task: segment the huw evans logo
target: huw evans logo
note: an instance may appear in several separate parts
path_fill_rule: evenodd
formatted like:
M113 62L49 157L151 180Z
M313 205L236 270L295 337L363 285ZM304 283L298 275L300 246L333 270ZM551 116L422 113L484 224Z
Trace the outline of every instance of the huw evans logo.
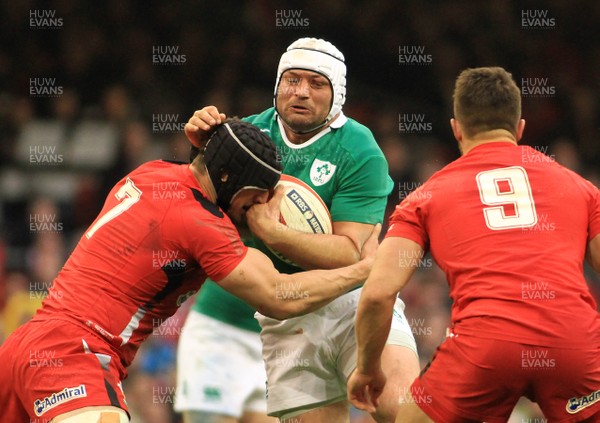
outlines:
M277 28L298 29L303 28L305 29L309 27L309 17L302 17L302 10L285 10L275 10L275 24Z
M34 411L37 416L40 416L49 410L65 402L67 402L77 398L87 397L86 387L83 384L76 387L65 388L59 392L51 395L42 399L38 399L34 401Z
M29 10L29 18L30 28L37 29L59 29L63 27L63 17L56 17L56 10Z
M399 58L399 64L404 65L432 65L432 55L427 53L425 50L425 46L413 45L400 45L398 50Z
M521 27L525 29L552 29L556 28L556 18L549 16L549 10L521 10Z
M178 133L183 131L185 126L185 122L179 122L179 114L153 114L152 119L152 131L155 133Z
M158 65L184 65L187 61L186 55L179 52L179 46L173 45L174 46L166 45L165 46L159 45L154 45L152 48L152 60L153 64Z
M40 214L30 214L30 223L29 221L30 232L61 232L63 229L63 223L57 221L57 216L54 214L47 214L44 213Z
M521 78L521 95L524 97L552 97L556 95L556 87L549 84L549 78Z
M277 300L290 300L305 299L309 297L309 292L301 289L302 288L301 283L297 282L288 282L290 283L282 282L276 282L275 287Z
M303 358L301 355L302 351L288 350L290 351L284 350L281 351L277 350L275 352L275 367L294 368L306 368L310 367L310 362L308 358Z
M600 401L600 390L596 390L598 391L593 392L589 395L580 397L574 397L568 400L566 407L566 411L571 414L575 414L588 407Z
M428 133L432 131L432 123L425 120L425 114L411 114L405 113L403 114L399 114L399 132L407 134L418 133Z
M40 145L31 145L29 149L30 154L29 157L29 161L31 164L50 165L59 165L63 163L64 159L63 154L59 154L56 146Z
M35 77L29 79L30 81L29 93L31 97L58 97L63 95L63 87L58 85L56 78L49 78L43 77L41 78Z

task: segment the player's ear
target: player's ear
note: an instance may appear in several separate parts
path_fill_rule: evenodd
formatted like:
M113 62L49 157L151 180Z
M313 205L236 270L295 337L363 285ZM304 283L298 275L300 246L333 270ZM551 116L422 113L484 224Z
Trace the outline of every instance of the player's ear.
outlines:
M524 132L525 125L526 123L524 119L520 119L517 125L516 136L516 140L517 142L520 141Z
M452 129L453 134L455 138L458 142L461 142L463 137L459 122L456 119L452 118L450 120L450 125Z

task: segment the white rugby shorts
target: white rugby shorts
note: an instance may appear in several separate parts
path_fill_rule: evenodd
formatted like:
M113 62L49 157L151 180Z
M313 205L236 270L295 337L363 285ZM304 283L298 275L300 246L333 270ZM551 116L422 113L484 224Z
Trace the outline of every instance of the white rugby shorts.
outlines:
M231 416L239 418L245 411L266 413L266 376L261 351L261 341L258 333L238 328L190 309L179 340L177 356L177 387L174 408L177 412L190 411L200 411Z
M318 407L337 402L346 398L346 381L356 366L357 350L354 328L354 322L361 288L341 296L322 308L306 315L281 321L264 316L259 313L254 314L262 328L263 357L267 372L267 414L281 418L287 418ZM404 304L401 299L397 299L387 344L404 346L417 353L415 340L404 313Z

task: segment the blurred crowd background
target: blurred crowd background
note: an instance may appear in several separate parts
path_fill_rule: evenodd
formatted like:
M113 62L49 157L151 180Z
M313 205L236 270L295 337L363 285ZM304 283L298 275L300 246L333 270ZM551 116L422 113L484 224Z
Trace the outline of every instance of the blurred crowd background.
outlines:
M429 176L459 155L447 122L452 115L451 93L456 75L466 67L500 65L511 71L518 85L524 87L523 116L527 121L524 142L600 185L600 2L579 0L565 1L376 1L287 2L222 0L218 3L162 0L136 1L108 0L101 2L4 0L0 1L0 304L0 341L32 315L87 225L97 216L108 190L126 173L145 161L160 158L187 160L189 145L181 129L194 111L211 103L229 115L245 116L270 108L279 56L298 37L314 36L330 40L345 54L348 71L346 114L371 128L387 157L395 187L389 198L388 212ZM124 386L136 423L178 422L180 417L171 412L174 390L175 347L188 308L184 308L159 328L142 349ZM450 308L444 274L427 258L403 294L424 365L444 336ZM533 406L523 402L511 420L524 422L541 417ZM586 268L587 278L596 298L600 299L600 277ZM353 422L369 420L355 412Z

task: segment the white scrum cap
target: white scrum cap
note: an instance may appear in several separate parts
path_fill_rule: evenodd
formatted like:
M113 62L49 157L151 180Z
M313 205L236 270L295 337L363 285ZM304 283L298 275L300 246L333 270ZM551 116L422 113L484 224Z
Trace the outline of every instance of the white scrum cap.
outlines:
M277 72L277 77L275 87L275 103L278 89L282 73L290 69L302 69L316 72L326 77L329 81L333 89L333 99L330 111L326 119L328 121L341 111L346 98L346 67L343 54L331 43L322 39L312 38L301 38L292 43L281 57Z

